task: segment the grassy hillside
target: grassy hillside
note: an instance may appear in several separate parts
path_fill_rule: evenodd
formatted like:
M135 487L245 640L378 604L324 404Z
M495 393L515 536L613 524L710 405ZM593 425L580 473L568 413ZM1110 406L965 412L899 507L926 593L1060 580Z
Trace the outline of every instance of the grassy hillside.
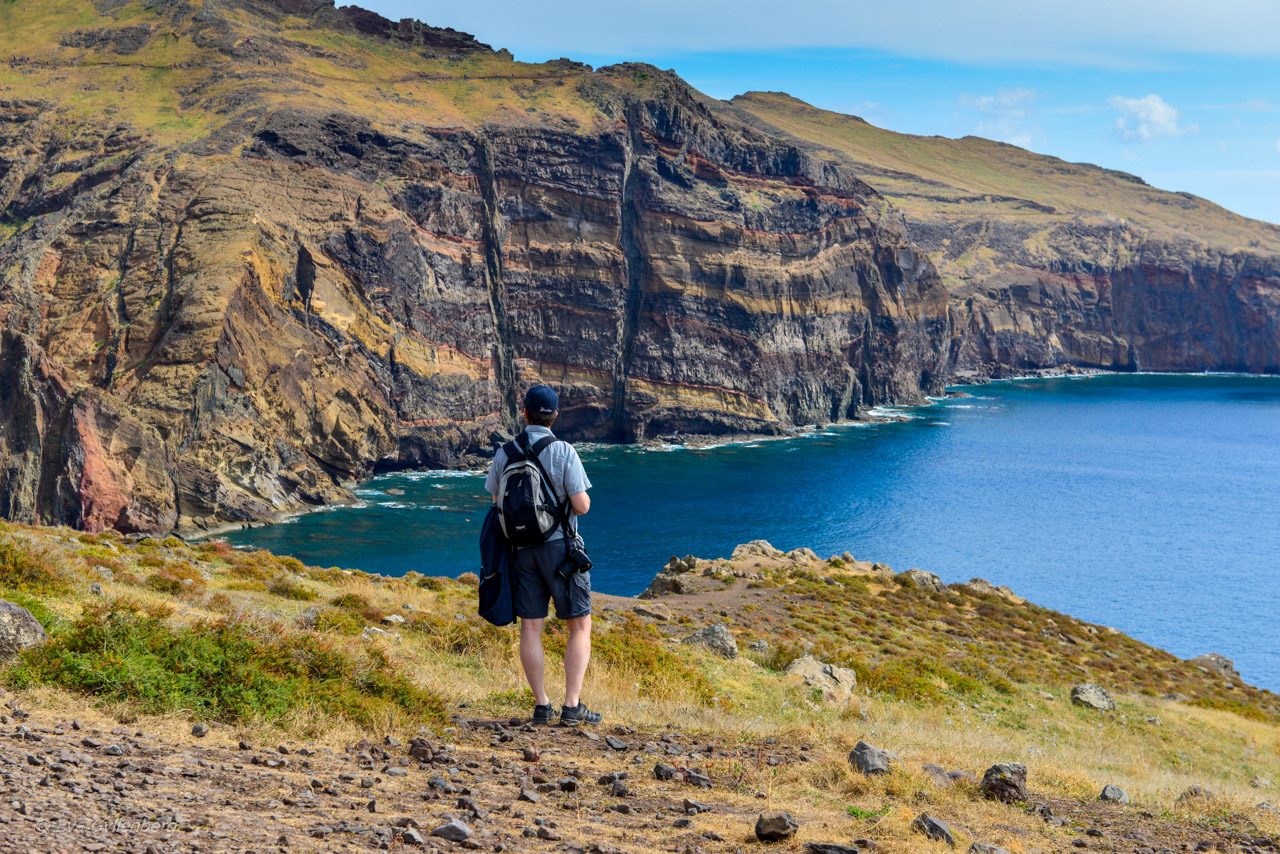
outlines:
M977 584L935 591L873 564L760 551L731 560L699 561L660 602L600 597L594 658L585 696L608 713L609 722L656 734L675 724L681 734L757 756L754 764L728 758L706 762L726 806L707 823L734 845L742 839L737 816L760 808L756 793L832 836L875 837L886 850L925 850L910 825L922 802L953 822L961 837L997 841L1015 851L1067 848L1097 816L1089 812L1103 784L1121 785L1136 805L1107 815L1177 835L1214 829L1251 834L1280 833L1280 815L1254 806L1266 796L1250 783L1280 779L1280 731L1276 696L1178 660L1111 630L1090 626ZM308 738L336 746L366 737L448 730L450 715L522 716L532 704L515 662L516 631L494 629L473 616L474 578L385 578L354 571L315 568L262 552L236 552L217 542L191 546L175 539L128 542L116 535L6 525L0 528L0 597L29 606L53 637L8 666L2 679L22 703L74 717L86 697L100 715L158 732L182 733L192 719L222 723L230 739ZM1082 816L1058 826L1016 808L983 800L971 783L939 789L921 769L924 762L978 773L996 761L1025 761L1034 793ZM804 651L854 668L860 681L849 702L827 702L784 667ZM885 778L866 778L851 771L844 755L859 738L892 750L899 770ZM679 639L716 620L726 622L745 653L730 661ZM1116 693L1119 710L1103 714L1068 702L1069 685L1088 677ZM1207 787L1214 797L1174 804L1178 794L1194 784ZM592 744L573 740L559 749L571 754ZM773 750L791 758L779 764L762 761ZM558 651L565 638L553 630L549 646ZM601 756L577 757L592 770Z
M821 110L782 93L751 92L734 98L731 103L784 132L841 153L854 160L862 177L892 200L911 219L948 221L986 217L1047 224L1079 218L1107 218L1124 220L1161 238L1190 240L1223 249L1244 248L1280 252L1280 227L1240 216L1197 196L1157 189L1133 175L1038 154L1007 144L972 136L957 139L908 135L878 128L857 117Z
M565 130L590 129L608 120L578 92L576 84L591 72L572 63L525 64L473 42L462 51L434 51L334 28L319 27L298 16L275 20L221 3L217 15L227 26L201 27L198 18L176 22L164 5L127 2L104 19L90 0L55 0L33 3L0 0L0 99L45 100L53 93L65 121L124 123L151 134L158 144L179 144L198 139L236 119L279 104L364 114L389 130L405 123L466 127L484 124L560 124ZM140 27L150 28L139 46L118 46L110 34Z

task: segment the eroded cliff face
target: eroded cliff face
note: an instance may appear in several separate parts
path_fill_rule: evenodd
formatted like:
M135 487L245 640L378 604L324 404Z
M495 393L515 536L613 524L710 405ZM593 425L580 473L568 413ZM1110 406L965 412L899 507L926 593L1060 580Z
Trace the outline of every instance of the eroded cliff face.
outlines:
M1025 243L1044 239L1018 228L987 222L984 228L951 228L944 239L937 227L917 222L910 229L925 252L936 253L943 268L954 262L958 272L953 292L956 368L991 375L1067 365L1115 370L1280 372L1280 255L1245 249L1229 249L1183 239L1158 236L1132 225L1081 221L1051 229L1043 251L1027 253ZM961 256L986 250L987 260L960 274Z
M265 97L257 83L228 94L229 73L184 95L219 115L208 131L174 144L129 123L69 122L57 101L33 99L0 103L0 321L0 512L13 519L148 531L213 527L345 499L350 483L380 468L455 465L489 448L492 435L514 428L518 395L534 380L562 389L562 436L630 440L668 433L764 432L852 417L861 405L920 400L946 380L951 334L946 291L885 201L847 170L806 155L785 139L752 130L672 76L641 65L591 71L552 63L539 82L580 107L587 119L441 124L407 109L394 122L309 99ZM405 44L414 52L452 51L456 63L482 49L456 35L347 15L337 26ZM184 11L168 23L196 21L219 55L261 57L261 48L236 35L242 16L211 23L208 3L199 17ZM323 3L294 3L288 14L312 14L323 25L335 13ZM282 8L279 3L235 3L237 16Z
M1068 365L1119 370L1280 372L1280 227L1245 218L1189 194L1162 191L1131 175L1061 160L981 138L914 137L877 128L857 118L823 111L780 93L748 93L731 104L762 129L788 133L828 153L888 197L905 216L911 238L934 263L951 295L955 369L993 376Z

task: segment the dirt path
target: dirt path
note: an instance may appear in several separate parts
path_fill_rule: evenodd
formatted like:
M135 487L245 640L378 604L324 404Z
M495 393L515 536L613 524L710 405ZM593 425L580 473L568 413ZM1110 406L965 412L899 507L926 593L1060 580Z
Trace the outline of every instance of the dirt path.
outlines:
M134 852L327 851L383 849L616 852L765 850L752 836L756 814L767 804L733 770L808 760L802 746L707 744L677 732L636 732L617 726L595 730L529 726L517 721L459 719L446 741L434 738L356 744L343 749L299 743L252 745L235 742L231 731L216 727L204 736L157 736L126 727L103 729L20 709L10 700L0 744L0 852L130 851ZM1129 808L1032 798L1048 822L1076 828L1073 842L1046 850L1276 852L1280 845L1229 829L1191 828ZM453 819L463 823L456 841L431 835ZM795 812L802 823L823 827L823 817ZM899 840L881 842L880 850L910 850ZM697 786L702 768L713 776L709 789ZM831 842L853 843L833 830ZM803 850L785 843L770 850Z

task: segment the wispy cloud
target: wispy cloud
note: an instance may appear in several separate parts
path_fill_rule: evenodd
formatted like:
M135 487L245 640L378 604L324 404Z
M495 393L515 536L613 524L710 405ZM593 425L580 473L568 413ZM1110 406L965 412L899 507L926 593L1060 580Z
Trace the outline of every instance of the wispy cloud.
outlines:
M1121 138L1132 141L1147 142L1158 138L1179 136L1198 130L1197 125L1181 126L1179 111L1157 94L1150 94L1144 97L1112 97L1108 103L1121 114L1116 120L1115 129Z
M979 116L974 130L976 134L1026 148L1037 142L1042 136L1039 128L1030 117L1036 98L1036 92L1033 88L1021 88L1001 89L992 95L975 96L966 94L959 97L959 105L963 108L975 111Z

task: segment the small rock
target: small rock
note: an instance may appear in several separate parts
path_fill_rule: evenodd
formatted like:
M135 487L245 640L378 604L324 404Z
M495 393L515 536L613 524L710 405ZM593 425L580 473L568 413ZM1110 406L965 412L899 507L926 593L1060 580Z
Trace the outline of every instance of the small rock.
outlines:
M709 811L713 808L707 804L699 802L686 798L683 802L683 807L686 813L691 815Z
M675 767L667 763L659 762L654 765L654 776L659 780L668 781L676 779L679 773Z
M459 820L454 819L432 830L430 835L452 841L459 842L467 839L472 835L472 831L466 824Z
M1199 785L1193 785L1178 796L1174 804L1180 806L1185 806L1194 804L1197 802L1212 800L1214 797L1213 793Z
M927 813L922 813L911 824L912 829L932 840L945 842L949 847L954 847L955 840L947 823Z
M606 735L605 740L606 744L612 749L618 751L624 751L629 749L629 745L624 741L612 735Z
M967 854L1011 854L1011 852L1006 848L990 844L976 842L971 844Z
M1271 788L1273 784L1271 780L1267 778L1259 776L1255 776L1249 781L1249 785L1253 788L1260 789L1267 789Z
M192 727L191 734L196 737L202 738L207 735L210 729L207 723L199 722Z
M778 842L792 837L798 829L798 824L790 813L782 811L762 812L758 817L755 827L755 835L761 842Z
M1130 804L1130 799L1125 791L1114 785L1108 784L1102 790L1098 800L1123 804Z
M848 757L851 765L865 775L888 774L891 769L891 758L887 751L872 746L860 740Z
M402 842L407 846L422 847L425 843L425 841L420 833L412 827L401 830L400 835Z
M906 585L934 592L942 592L946 586L936 574L917 569L909 569L896 576Z
M935 764L925 763L922 767L923 772L927 775L934 784L942 788L947 788L953 785L955 781L947 772L944 768Z
M664 603L651 601L647 601L637 605L634 609L634 613L639 616L661 621L669 621L673 619L673 614L669 606Z
M1240 678L1236 669L1232 660L1218 653L1208 653L1189 659L1190 663L1217 675L1230 679Z
M682 643L701 645L718 655L728 659L734 659L739 655L736 640L724 623L718 623L700 630L684 638Z
M536 804L541 800L540 795L534 790L526 788L522 788L518 796L518 800Z
M387 614L382 619L382 623L389 625L393 625L398 626L406 623L406 618L398 614Z
M979 789L987 799L1009 803L1022 802L1027 799L1026 781L1027 771L1025 765L1018 763L1000 763L992 766L985 772Z
M1083 683L1075 686L1071 689L1070 697L1073 704L1102 711L1113 711L1116 707L1115 702L1108 692L1100 686L1093 683Z
M527 762L537 762L540 757L540 753L536 747L526 747L523 749L522 756L523 760Z

